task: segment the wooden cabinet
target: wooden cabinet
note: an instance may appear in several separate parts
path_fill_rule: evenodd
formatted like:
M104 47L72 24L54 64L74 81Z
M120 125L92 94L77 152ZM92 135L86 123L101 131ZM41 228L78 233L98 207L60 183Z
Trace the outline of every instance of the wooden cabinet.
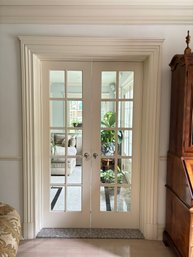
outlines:
M173 247L178 255L182 257L193 257L193 135L193 74L193 54L189 46L189 33L186 39L187 47L182 55L175 55L172 59L170 65L172 74L171 97L170 131L169 152L168 150L167 167L166 196L166 224L163 239L164 243Z

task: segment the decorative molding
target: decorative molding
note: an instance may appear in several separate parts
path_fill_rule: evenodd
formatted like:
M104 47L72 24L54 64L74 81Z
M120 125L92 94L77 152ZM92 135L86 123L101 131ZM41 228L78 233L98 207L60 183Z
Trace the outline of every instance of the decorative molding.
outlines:
M22 156L12 156L8 155L6 156L0 156L0 161L21 161L22 160Z
M161 161L167 161L167 156L160 156L159 159Z
M87 0L81 1L76 0L72 1L66 1L58 0L57 2L49 1L27 1L22 0L18 1L10 1L0 0L0 23L21 24L100 24L115 25L144 24L193 24L193 4L189 1L183 4L177 4L172 2L170 4L158 2L157 4L151 3L147 4L142 2L128 4L123 0L120 2L111 0L103 2L103 1L98 2L96 1L92 2Z
M87 59L94 60L125 60L130 61L135 59L143 61L144 65L144 82L143 86L144 90L143 100L142 127L142 159L141 161L143 170L141 178L140 207L140 228L146 239L157 239L157 222L158 188L159 146L159 136L160 128L159 124L160 116L160 72L161 51L163 39L146 39L142 40L138 39L118 39L108 38L52 37L21 36L22 76L23 141L23 145L24 153L23 157L24 177L24 232L25 239L34 238L41 227L41 199L42 185L41 181L42 171L42 161L41 154L42 148L41 135L41 124L39 124L41 119L37 114L41 114L41 93L37 91L40 86L40 75L39 73L41 61L46 60L59 60L83 60ZM37 198L37 192L40 192Z
M141 214L140 221L141 225L140 227L146 239L157 239L157 235L158 229L157 230L158 216L157 212L158 200L158 182L159 160L159 144L160 122L160 98L161 64L161 44L153 45L151 53L148 56L144 62L143 106L142 109L142 130L141 151L142 155L141 160L141 166L144 170L141 170L141 201L140 206Z
M134 5L141 6L169 6L171 5L176 6L193 5L192 0L177 1L175 0L160 0L155 2L154 0L148 0L150 1L144 0L129 0L131 1L125 0L91 0L93 1L87 0L0 0L0 5L4 5L6 6L13 5L15 6L28 5L32 6L37 5L41 6L42 4L43 6L50 5L65 5L76 5L80 6L84 5L88 6L97 5L123 5L130 6Z
M153 49L159 49L160 45L163 43L163 39L129 39L119 38L89 37L62 37L36 36L38 37L30 36L19 36L21 42L30 48L31 53L38 55L38 57L41 61L48 60L85 60L89 61L96 60L111 60L122 61L126 60L133 61L144 61L152 53ZM113 48L115 52L111 53ZM98 51L94 51L95 48Z
M165 228L165 224L158 224L158 235L157 239L162 241L163 239L163 233Z

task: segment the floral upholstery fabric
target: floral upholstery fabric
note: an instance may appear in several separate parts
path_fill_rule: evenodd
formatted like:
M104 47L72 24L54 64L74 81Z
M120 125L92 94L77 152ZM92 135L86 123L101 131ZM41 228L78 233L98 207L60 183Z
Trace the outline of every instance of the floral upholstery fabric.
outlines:
M0 257L15 257L17 252L19 242L21 235L21 228L20 217L18 213L15 209L8 205L0 202Z

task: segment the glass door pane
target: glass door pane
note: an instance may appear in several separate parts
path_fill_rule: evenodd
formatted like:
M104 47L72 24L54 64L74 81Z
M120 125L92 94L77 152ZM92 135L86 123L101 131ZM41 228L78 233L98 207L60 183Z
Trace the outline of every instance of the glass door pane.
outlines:
M90 226L90 199L91 158L84 158L85 151L90 157L91 153L90 147L91 141L90 131L91 131L90 113L91 69L92 66L90 62L65 62L45 61L42 63L43 93L43 133L43 164L44 176L42 177L43 189L43 218L42 226L56 228L74 227L78 228Z
M82 71L66 70L50 70L50 98L49 102L50 108L50 143L51 147L50 166L51 173L50 174L50 211L81 211L82 209L82 147L82 123L83 119L82 114Z
M101 184L100 211L129 211L131 204L131 197L129 197L131 188L132 169L130 169L130 175L127 174L128 172L125 164L132 160L132 139L133 107L133 71L125 71L127 72L119 71L102 71L101 74L101 163L100 178ZM124 158L124 163L122 160L122 155ZM101 185L105 183L105 187ZM111 92L113 87L113 93Z

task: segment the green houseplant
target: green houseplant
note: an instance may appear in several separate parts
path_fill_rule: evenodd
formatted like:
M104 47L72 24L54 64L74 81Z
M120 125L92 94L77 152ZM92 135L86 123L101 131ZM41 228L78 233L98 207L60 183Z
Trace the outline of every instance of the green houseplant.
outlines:
M78 121L79 120L74 120L72 123L73 127L82 127L82 122Z
M115 147L117 143L119 148L123 139L123 132L120 130L116 131L116 113L111 111L105 113L101 122L102 126L106 129L101 130L101 150L102 154L106 156L110 156L114 155L115 151ZM125 172L121 171L121 170L118 164L117 167L117 175L115 175L115 171L108 166L106 167L102 167L100 171L100 179L102 183L107 183L112 184L116 182L121 185L125 180ZM109 189L113 189L112 194L114 191L113 187L108 187ZM116 135L117 132L117 137ZM120 192L120 187L119 190Z
M101 133L101 152L105 155L113 155L115 151L116 135L116 130L114 129L116 125L116 113L111 111L108 112L104 114L103 119L101 122L101 124L107 129L102 130ZM123 135L122 131L119 130L117 133L118 133L117 137L117 141L118 145L120 145L123 139Z
M116 182L115 177L115 173L112 169L108 169L106 170L101 170L100 173L100 179L102 183L106 183L113 184ZM117 165L117 182L118 184L122 184L122 183L126 182L125 172L121 171L119 167ZM108 191L110 195L114 195L114 186L105 186L105 189L108 189ZM119 194L121 189L121 186L118 186L117 189L117 194Z
M107 169L109 170L101 170L100 175L100 179L102 183L115 183L115 172L111 169ZM125 175L119 168L117 171L117 182L118 184L122 184L124 180L125 176Z

